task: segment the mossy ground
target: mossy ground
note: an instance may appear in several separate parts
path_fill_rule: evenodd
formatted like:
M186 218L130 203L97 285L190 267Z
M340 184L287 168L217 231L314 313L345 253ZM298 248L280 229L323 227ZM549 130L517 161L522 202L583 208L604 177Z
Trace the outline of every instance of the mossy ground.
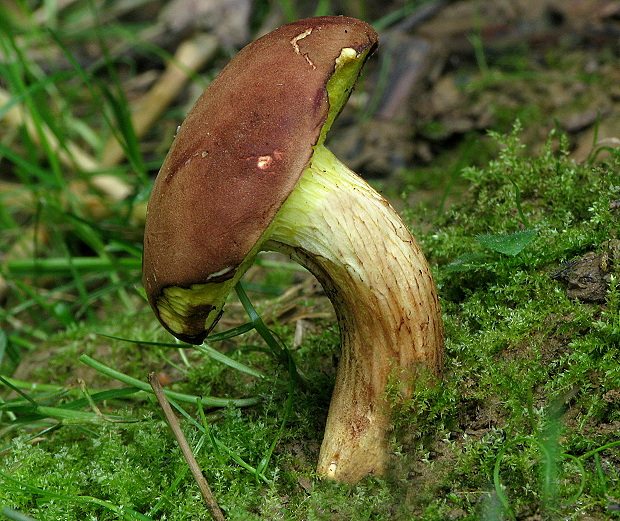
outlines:
M226 341L226 354L268 375L262 382L197 354L154 349L97 336L94 331L147 341L163 337L144 304L137 304L135 314L119 319L109 316L96 326L90 323L51 337L34 351L45 358L30 366L28 381L65 384L80 375L90 387L108 388L114 383L81 368L77 358L83 352L142 380L150 370L165 372L175 381L170 388L196 395L261 396L262 402L254 407L206 411L212 435L255 469L278 438L263 481L220 452L189 423L184 424L191 443L202 442L197 457L228 519L500 519L517 518L610 519L618 515L620 367L617 362L620 333L620 291L617 285L617 264L610 264L610 287L605 302L593 303L567 297L565 287L551 276L566 261L604 248L604 243L617 234L617 210L613 209L620 181L620 154L602 163L577 165L566 156L562 136L552 136L540 156L530 157L522 148L517 131L499 138L502 153L485 168L470 168L463 174L469 186L460 203L441 216L429 233L418 236L434 268L441 296L446 328L446 369L440 385L422 379L413 398L396 409L391 472L385 480L370 478L352 487L318 480L314 471L338 348L336 325L329 318L314 322L293 357L312 387L306 391L289 387L290 375L265 349L257 336ZM4 441L11 444L0 462L0 503L29 513L39 520L117 519L126 508L154 519L208 519L200 498L153 400L131 398L101 403L103 413L140 421L131 423L69 422L57 431L26 442L25 437L43 427L34 420L5 431ZM513 256L484 246L479 237L492 234L497 244L513 246L511 233L536 230ZM291 346L294 327L274 326L284 343ZM315 296L295 303L302 309L323 299ZM189 406L187 412L198 419L197 408ZM284 407L292 391L292 410ZM71 401L67 396L49 405ZM107 501L116 511L100 506Z

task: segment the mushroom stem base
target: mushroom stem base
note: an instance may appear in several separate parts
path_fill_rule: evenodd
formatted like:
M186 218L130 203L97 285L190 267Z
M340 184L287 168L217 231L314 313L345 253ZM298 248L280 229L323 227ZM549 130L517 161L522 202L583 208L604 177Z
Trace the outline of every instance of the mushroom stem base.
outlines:
M326 477L345 482L355 482L368 474L381 475L385 472L388 456L387 439L390 427L390 403L385 393L391 378L399 380L399 392L406 396L410 394L415 372L422 366L435 375L441 371L443 330L436 288L426 260L417 243L394 209L367 183L344 165L323 146L318 144L310 165L277 215L263 248L282 252L309 269L323 286L335 308L341 332L342 349L317 470Z

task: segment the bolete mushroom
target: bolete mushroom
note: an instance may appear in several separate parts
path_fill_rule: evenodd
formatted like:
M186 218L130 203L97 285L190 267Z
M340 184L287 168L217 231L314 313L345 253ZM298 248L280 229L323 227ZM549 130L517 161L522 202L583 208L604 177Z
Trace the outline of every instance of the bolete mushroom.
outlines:
M220 318L226 297L262 249L285 253L313 273L322 285L334 306L341 333L341 354L318 464L318 473L340 481L354 482L368 474L382 475L388 456L387 436L390 426L390 404L385 395L390 378L398 379L401 392L408 395L415 374L421 366L438 375L442 361L442 324L436 288L424 254L399 216L380 194L331 154L324 144L326 133L347 100L364 63L377 46L377 34L367 23L347 17L316 17L287 24L246 46L213 80L186 117L156 179L148 207L144 244L143 281L153 310L164 327L181 340L199 345Z

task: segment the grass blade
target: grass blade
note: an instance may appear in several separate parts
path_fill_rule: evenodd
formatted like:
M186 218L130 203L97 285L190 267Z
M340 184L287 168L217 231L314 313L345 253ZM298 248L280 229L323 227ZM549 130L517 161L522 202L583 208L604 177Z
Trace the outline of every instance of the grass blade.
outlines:
M259 397L240 399L232 399L212 397L201 397L189 395L172 391L165 391L166 396L171 399L184 403L190 403L197 404L199 399L206 405L213 407L226 407L232 404L233 406L242 407L253 405L261 401ZM149 384L123 374L98 362L87 355L81 355L79 360L96 370L112 378L139 389L148 393L153 393Z

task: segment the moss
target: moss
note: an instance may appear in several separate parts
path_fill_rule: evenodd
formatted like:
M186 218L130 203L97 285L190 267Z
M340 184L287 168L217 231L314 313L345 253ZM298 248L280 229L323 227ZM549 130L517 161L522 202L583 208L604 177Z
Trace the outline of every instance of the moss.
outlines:
M193 352L122 343L92 334L95 330L123 337L151 340L166 338L145 309L132 316L109 318L53 337L40 348L48 349L45 368L36 363L24 379L65 383L78 374L95 388L112 384L105 377L82 371L74 360L81 351L141 378L153 368L172 374L174 391L231 396L263 396L260 406L206 411L212 435L232 452L215 451L207 436L186 420L183 425L200 463L227 517L232 520L443 519L495 519L527 516L611 519L620 493L618 467L620 372L617 364L620 335L620 289L617 284L618 266L612 267L610 287L605 302L595 303L568 298L564 285L550 276L568 260L600 249L605 241L617 235L617 214L610 202L618 197L620 154L603 163L576 164L568 158L563 137L553 134L540 155L533 157L522 148L517 127L511 134L497 137L502 152L485 167L464 169L462 182L467 188L460 202L433 222L414 221L414 228L428 230L418 236L433 264L441 296L446 328L446 369L440 385L421 379L411 400L400 402L395 413L391 470L385 481L369 478L352 487L319 480L314 474L338 353L338 330L331 320L320 320L308 332L293 356L312 387L293 390L291 411L286 406L291 389L288 371L265 348L257 336L231 339L221 346L228 355L268 375L266 380L254 379ZM208 519L205 508L156 406L132 397L99 404L104 413L143 419L132 424L100 423L67 425L30 443L24 436L42 431L42 420L14 424L4 432L3 443L15 443L0 461L0 503L22 510L40 520L119 519L118 509L132 509L154 519ZM500 252L513 233L533 229L536 233L512 255ZM271 454L263 480L238 465L237 457L256 469ZM274 324L273 328L286 345L292 345L294 326ZM302 295L296 305L311 309L313 299ZM454 264L461 256L474 254L474 261ZM185 407L190 417L200 419L195 407ZM496 242L480 241L482 234L495 236ZM59 404L70 402L72 394L59 400ZM81 496L97 497L98 502L86 501Z

